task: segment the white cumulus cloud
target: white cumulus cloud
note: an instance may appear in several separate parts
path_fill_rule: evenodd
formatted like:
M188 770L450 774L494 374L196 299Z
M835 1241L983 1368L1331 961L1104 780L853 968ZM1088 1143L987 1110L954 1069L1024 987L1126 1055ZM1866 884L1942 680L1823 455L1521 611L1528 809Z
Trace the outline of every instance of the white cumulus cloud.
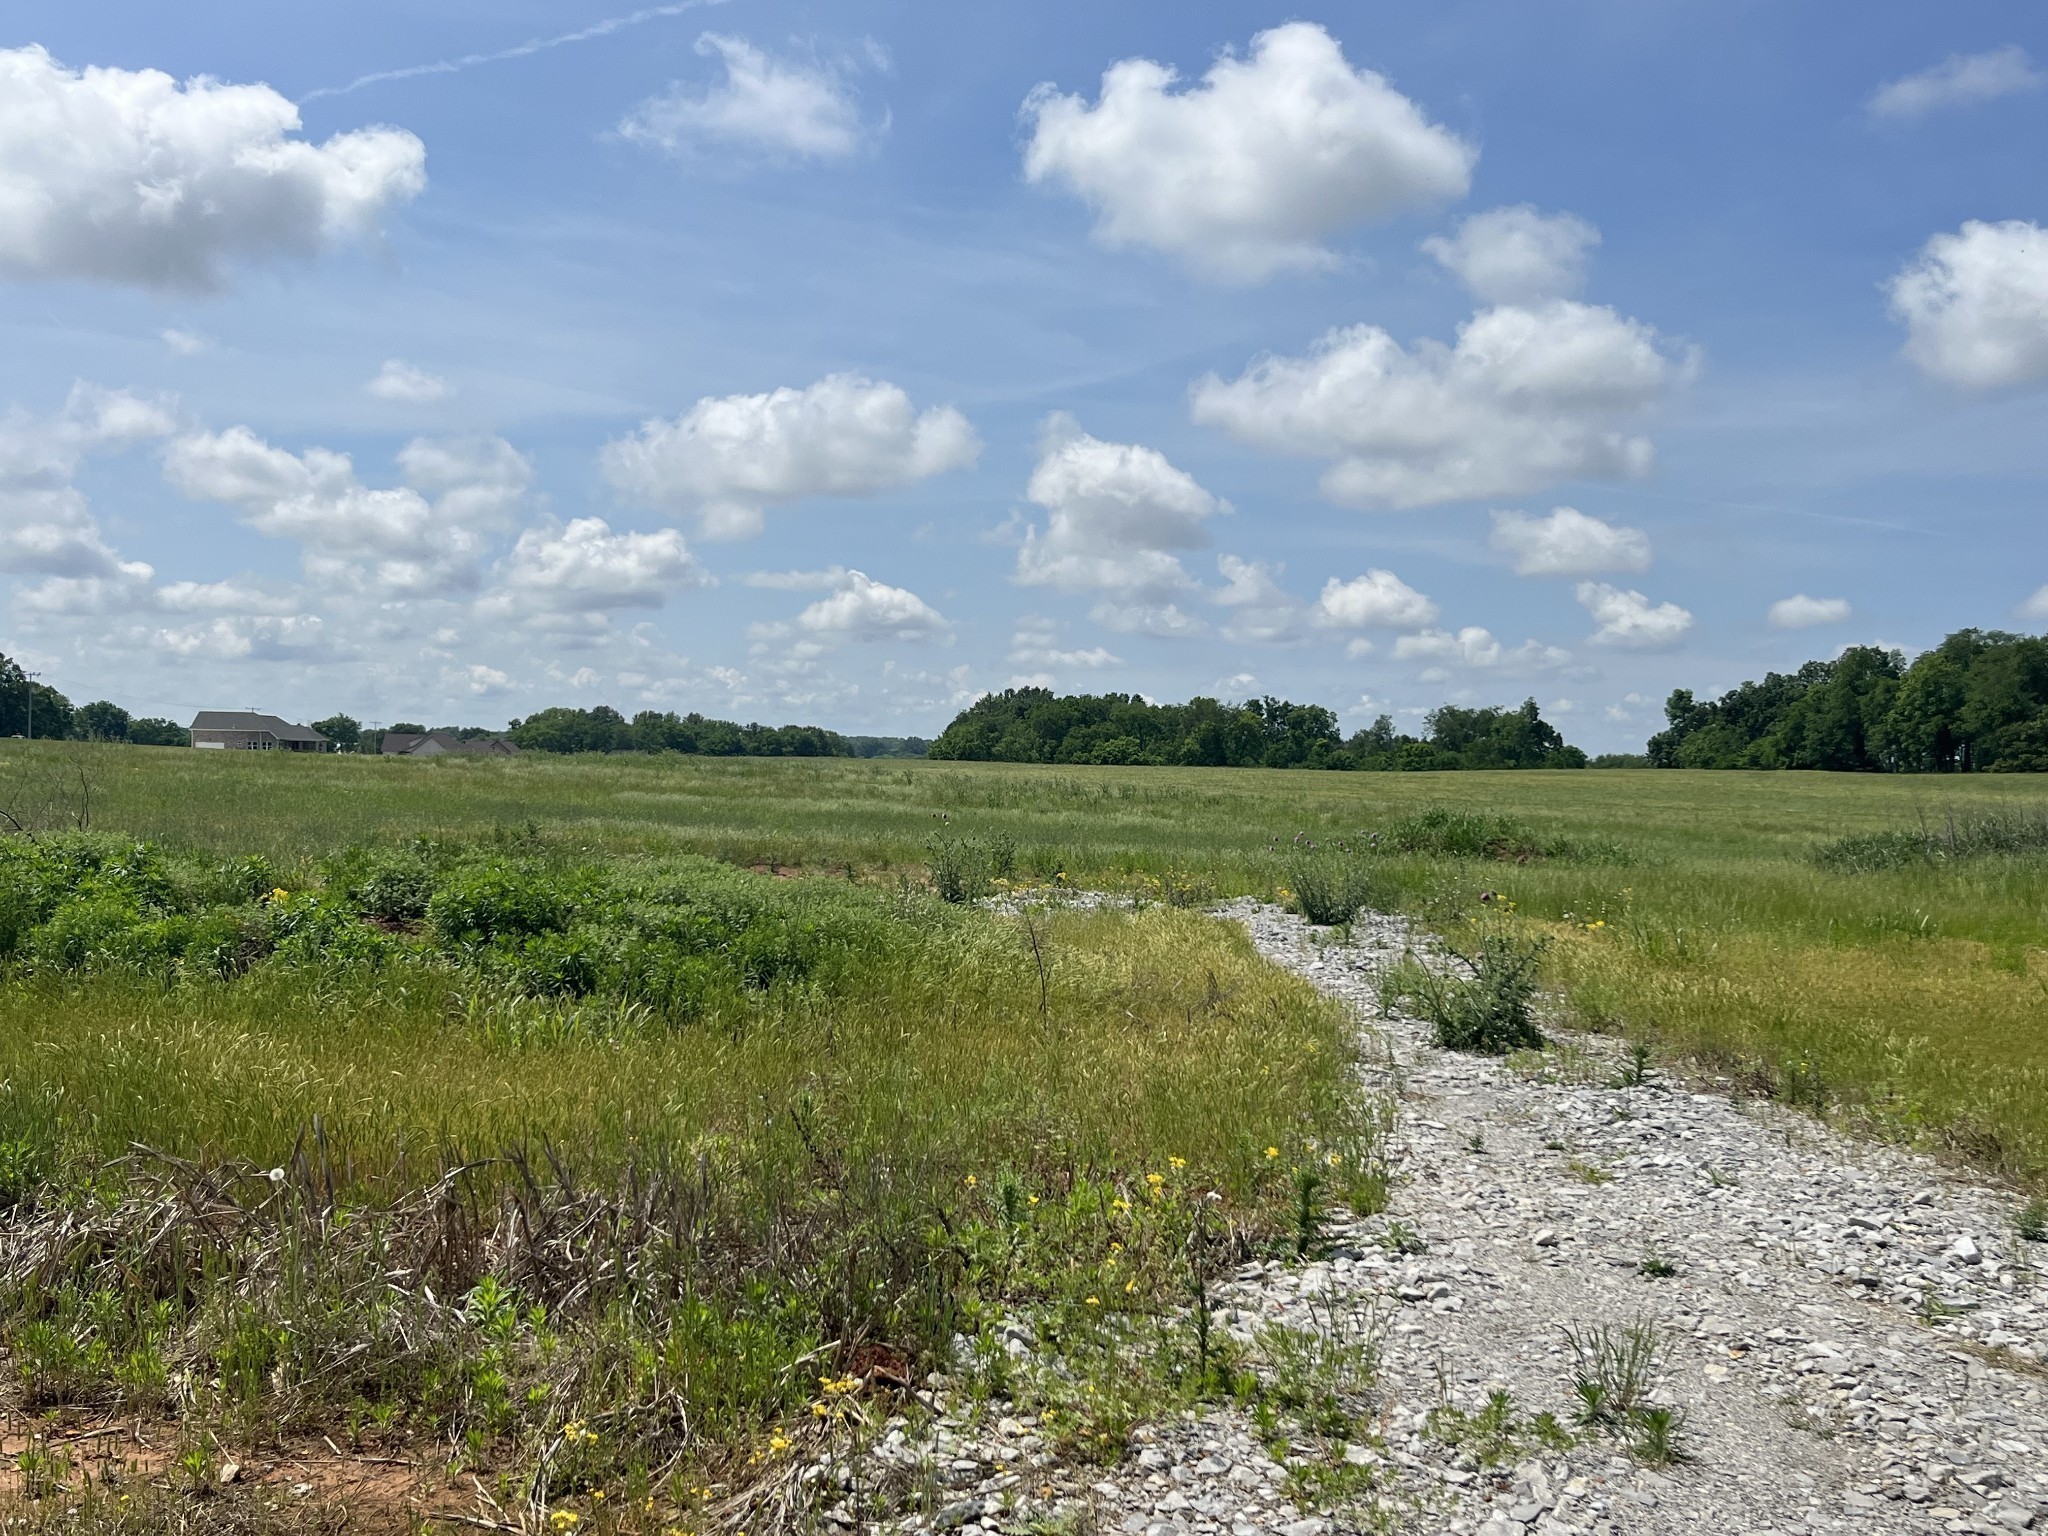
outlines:
M1174 69L1144 58L1123 59L1106 70L1096 104L1042 84L1027 98L1022 111L1031 133L1024 160L1028 180L1062 182L1096 210L1096 238L1113 247L1144 246L1177 257L1207 277L1256 282L1284 270L1329 267L1336 259L1323 240L1340 229L1465 195L1477 150L1427 117L1380 74L1351 67L1337 41L1319 25L1295 21L1256 35L1248 57L1224 56L1191 88L1179 90Z
M1607 583L1580 582L1573 591L1576 599L1600 625L1589 639L1593 644L1619 649L1660 650L1675 646L1694 621L1692 613L1670 602L1653 605L1640 591L1619 589Z
M39 46L0 50L0 274L24 278L70 278L186 290L216 289L237 261L283 256L308 257L339 241L374 232L388 208L417 196L426 184L424 145L411 133L383 126L338 134L318 145L291 137L301 126L296 106L267 85L232 85L201 77L181 84L160 71L64 67Z
M216 612L258 616L287 616L297 612L301 605L300 598L242 578L227 578L211 582L181 581L167 583L156 589L155 600L158 606L171 612Z
M1612 525L1570 507L1558 507L1547 517L1532 517L1517 511L1497 511L1492 514L1491 548L1512 557L1516 574L1526 576L1588 575L1614 571L1639 572L1647 569L1652 561L1649 537L1638 529Z
M1208 520L1229 508L1154 448L1102 441L1083 432L1072 418L1058 413L1046 422L1039 457L1025 494L1049 514L1044 529L1030 527L1017 554L1016 579L1020 584L1069 591L1108 591L1126 600L1159 599L1195 586L1175 553L1208 545Z
M445 379L426 372L400 359L389 359L384 362L379 372L364 386L367 393L380 400L400 404L430 404L448 397L453 391Z
M1906 356L1930 376L1965 388L1986 389L2024 385L2048 378L2048 233L2034 223L2018 220L1991 223L1971 219L1956 233L1939 233L1930 238L1917 258L1891 280L1891 311L1907 328Z
M2048 585L2044 585L2019 606L2018 612L2021 617L2048 622Z
M812 633L864 641L929 639L949 628L946 619L917 595L905 589L874 581L859 570L848 570L840 590L806 607L796 618L797 627Z
M408 485L373 489L358 481L350 456L316 447L298 455L265 442L244 426L219 433L197 433L173 441L165 455L165 476L183 495L235 506L250 526L267 535L297 539L303 546L308 574L315 582L413 596L439 596L473 586L488 532L500 527L523 493L531 473L524 459L500 439L415 441L400 454Z
M836 160L853 156L870 136L855 97L837 66L772 56L742 37L707 32L697 42L697 53L723 62L724 80L698 89L678 82L666 92L641 104L618 126L621 136L685 156L714 148L744 150L776 159Z
M148 638L150 648L182 659L225 661L304 661L316 659L333 649L324 622L318 615L294 615L282 617L220 616L192 624L157 629Z
M521 533L505 563L498 588L483 604L487 611L515 614L527 608L590 611L658 607L675 589L702 584L704 576L677 529L614 533L602 518L576 518L561 528L530 528Z
M1481 626L1467 626L1453 633L1441 630L1426 630L1397 638L1393 653L1396 660L1428 662L1421 675L1425 681L1440 681L1459 669L1520 674L1552 670L1570 661L1569 652L1530 639L1515 647L1506 646Z
M1571 214L1545 215L1529 204L1487 210L1464 219L1454 237L1432 236L1421 247L1483 303L1527 305L1576 295L1584 283L1586 254L1602 238L1595 226Z
M708 538L742 538L760 532L765 507L810 496L867 496L975 463L982 445L966 418L952 407L932 407L920 413L900 386L849 375L832 375L802 389L783 387L767 393L704 398L676 421L649 420L635 434L607 443L600 458L603 474L621 495L638 504L697 519Z
M1786 629L1799 629L1845 621L1852 615L1851 605L1845 598L1819 599L1801 593L1773 603L1768 612L1769 623L1774 627Z
M1212 595L1212 602L1231 611L1222 633L1233 641L1264 643L1290 641L1300 637L1304 615L1303 604L1278 584L1279 567L1227 554L1219 556L1218 568L1227 585Z
M1038 668L1051 667L1097 669L1122 665L1122 659L1103 647L1065 648L1060 645L1058 626L1051 620L1037 615L1025 615L1017 621L1011 640L1010 659L1014 665Z
M1409 508L1467 499L1524 494L1567 479L1640 477L1652 465L1653 445L1625 425L1685 376L1686 365L1661 351L1655 330L1606 308L1558 299L1536 308L1498 307L1478 312L1460 328L1454 347L1426 339L1408 351L1378 326L1362 325L1329 332L1306 357L1264 357L1231 382L1210 374L1193 386L1193 418L1268 451L1337 460L1322 478L1322 492L1333 501L1352 506Z
M171 403L81 383L74 386L61 410L46 416L15 410L0 416L0 570L66 579L106 578L119 584L147 578L149 567L122 563L73 480L86 456L116 452L173 433L178 423Z
M1347 581L1332 577L1326 583L1313 611L1316 623L1327 628L1352 629L1377 627L1421 629L1434 623L1439 616L1438 605L1386 569L1373 569Z
M1872 95L1867 108L1874 118L1911 121L1941 108L1968 105L2040 89L2048 77L2034 67L2025 50L2015 44L1978 53L1951 55L1941 63L1885 84Z
M1157 638L1177 640L1193 638L1208 633L1208 627L1201 619L1188 613L1174 603L1124 602L1106 598L1091 609L1090 618L1099 625L1116 633L1148 635Z

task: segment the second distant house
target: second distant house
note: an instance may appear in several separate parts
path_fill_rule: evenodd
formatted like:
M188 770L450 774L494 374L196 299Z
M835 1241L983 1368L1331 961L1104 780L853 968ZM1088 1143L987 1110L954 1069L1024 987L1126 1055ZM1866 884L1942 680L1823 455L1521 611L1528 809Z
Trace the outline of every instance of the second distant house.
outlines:
M488 738L464 740L451 731L434 731L421 734L393 732L383 733L381 754L424 758L450 754L507 757L520 754L520 747L508 741Z
M329 738L317 731L259 711L206 711L196 714L189 732L192 747L197 749L314 752L327 752L333 749Z

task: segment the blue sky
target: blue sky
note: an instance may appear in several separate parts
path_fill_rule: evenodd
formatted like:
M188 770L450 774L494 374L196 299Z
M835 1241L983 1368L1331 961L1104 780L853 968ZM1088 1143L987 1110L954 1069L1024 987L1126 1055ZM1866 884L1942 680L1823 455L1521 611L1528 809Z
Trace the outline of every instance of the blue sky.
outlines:
M68 691L155 715L251 704L291 715L495 723L557 701L928 733L979 692L1023 680L1168 698L1272 692L1412 724L1435 703L1540 700L1572 739L1598 751L1638 746L1674 685L1709 691L1864 640L1920 648L1956 627L2048 624L2041 500L2048 459L2048 24L2037 6L1487 3L1296 10L1251 5L525 4L66 6L25 2L0 36L0 645Z

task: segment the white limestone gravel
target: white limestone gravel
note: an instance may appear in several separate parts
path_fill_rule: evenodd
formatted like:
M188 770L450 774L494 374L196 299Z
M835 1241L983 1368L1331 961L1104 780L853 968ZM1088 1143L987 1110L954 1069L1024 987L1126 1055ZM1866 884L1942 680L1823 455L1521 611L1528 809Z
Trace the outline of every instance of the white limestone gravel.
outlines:
M1243 900L1220 910L1247 928L1261 953L1354 1007L1374 1037L1370 1085L1397 1098L1392 1208L1382 1216L1333 1223L1327 1256L1307 1265L1253 1264L1213 1296L1216 1323L1246 1339L1264 1322L1311 1323L1310 1308L1376 1309L1385 1323L1373 1433L1341 1454L1377 1470L1377 1492L1327 1510L1304 1509L1285 1495L1285 1473L1239 1412L1221 1409L1142 1429L1123 1465L1086 1473L1059 1467L1020 1420L972 1423L946 1409L923 1445L896 1431L887 1455L947 1467L953 1501L904 1525L977 1533L1067 1527L1142 1535L1377 1530L1507 1536L1669 1532L1786 1536L1819 1531L2001 1533L2048 1527L2048 1282L2014 1232L2016 1201L1911 1152L1850 1139L1800 1114L1696 1088L1656 1067L1637 1083L1617 1042L1562 1034L1541 1067L1439 1051L1422 1023L1382 1008L1377 978L1417 942L1402 919L1361 916L1344 943L1273 907ZM1652 1470L1609 1435L1560 1451L1531 1446L1518 1465L1487 1469L1427 1432L1429 1411L1445 1403L1471 1411L1504 1390L1522 1415L1548 1410L1570 1422L1570 1358L1564 1330L1650 1322L1664 1344L1657 1399L1682 1412L1681 1461ZM1676 1272L1656 1278L1642 1267L1653 1254Z

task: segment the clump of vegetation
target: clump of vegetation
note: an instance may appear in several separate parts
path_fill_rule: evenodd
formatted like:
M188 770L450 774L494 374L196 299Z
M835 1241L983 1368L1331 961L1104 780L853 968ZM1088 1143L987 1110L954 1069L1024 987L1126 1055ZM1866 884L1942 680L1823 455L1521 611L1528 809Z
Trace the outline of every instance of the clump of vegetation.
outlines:
M1521 863L1571 853L1573 845L1564 838L1540 835L1525 823L1504 814L1432 806L1420 813L1395 820L1371 836L1371 845L1380 850L1439 858L1484 859Z
M2016 1223L2016 1234L2026 1242L2048 1244L2048 1197L2037 1195L2030 1198L2020 1213ZM4 1163L0 1163L0 1168L4 1168Z
M1991 857L2032 855L2048 851L2048 807L2029 806L1959 813L1951 809L1939 824L1840 837L1819 846L1813 853L1814 862L1823 868L1850 873L1865 873L1921 865L1935 866Z
M1478 928L1478 941L1467 953L1445 946L1456 968L1429 966L1411 958L1387 976L1388 995L1408 1002L1434 1029L1435 1044L1444 1048L1493 1056L1543 1046L1544 1037L1531 1012L1540 968L1549 941L1525 939L1503 923L1493 922Z
M1629 1436L1631 1452L1648 1464L1661 1465L1680 1459L1677 1437L1684 1423L1680 1409L1655 1403L1652 1398L1663 1363L1664 1341L1653 1321L1640 1320L1624 1326L1601 1324L1579 1330L1563 1329L1573 1360L1571 1383L1581 1426Z
M927 868L933 892L948 903L965 904L986 899L996 891L998 881L1007 881L1015 875L1017 864L1015 839L1001 833L985 838L957 838L938 834L926 841Z
M1394 909L1398 903L1398 890L1389 877L1362 854L1343 844L1319 844L1302 838L1290 851L1284 866L1284 888L1287 907L1316 925L1339 926L1350 923L1361 911Z
M1431 1410L1427 1419L1427 1433L1441 1443L1466 1453L1482 1470L1511 1465L1533 1453L1569 1450L1577 1441L1548 1409L1529 1417L1518 1412L1511 1393L1502 1389L1490 1392L1484 1405L1474 1412L1445 1403Z
M357 847L293 870L93 837L0 843L0 905L13 919L0 977L1 1340L22 1407L179 1416L195 1446L321 1435L375 1457L442 1445L523 1491L528 1523L630 1497L682 1515L694 1488L774 1477L852 1397L888 1402L949 1362L952 1338L1013 1307L1048 1308L1073 1322L1053 1361L1105 1329L1137 1330L1183 1303L1198 1252L1226 1265L1303 1240L1303 1169L1321 1186L1381 1164L1349 1075L1354 1042L1340 1010L1260 962L1244 937L1182 911L993 913L840 881L775 879L689 856L613 858L535 832ZM1138 1382L1100 1412L1088 1454L1112 1455L1147 1402Z

